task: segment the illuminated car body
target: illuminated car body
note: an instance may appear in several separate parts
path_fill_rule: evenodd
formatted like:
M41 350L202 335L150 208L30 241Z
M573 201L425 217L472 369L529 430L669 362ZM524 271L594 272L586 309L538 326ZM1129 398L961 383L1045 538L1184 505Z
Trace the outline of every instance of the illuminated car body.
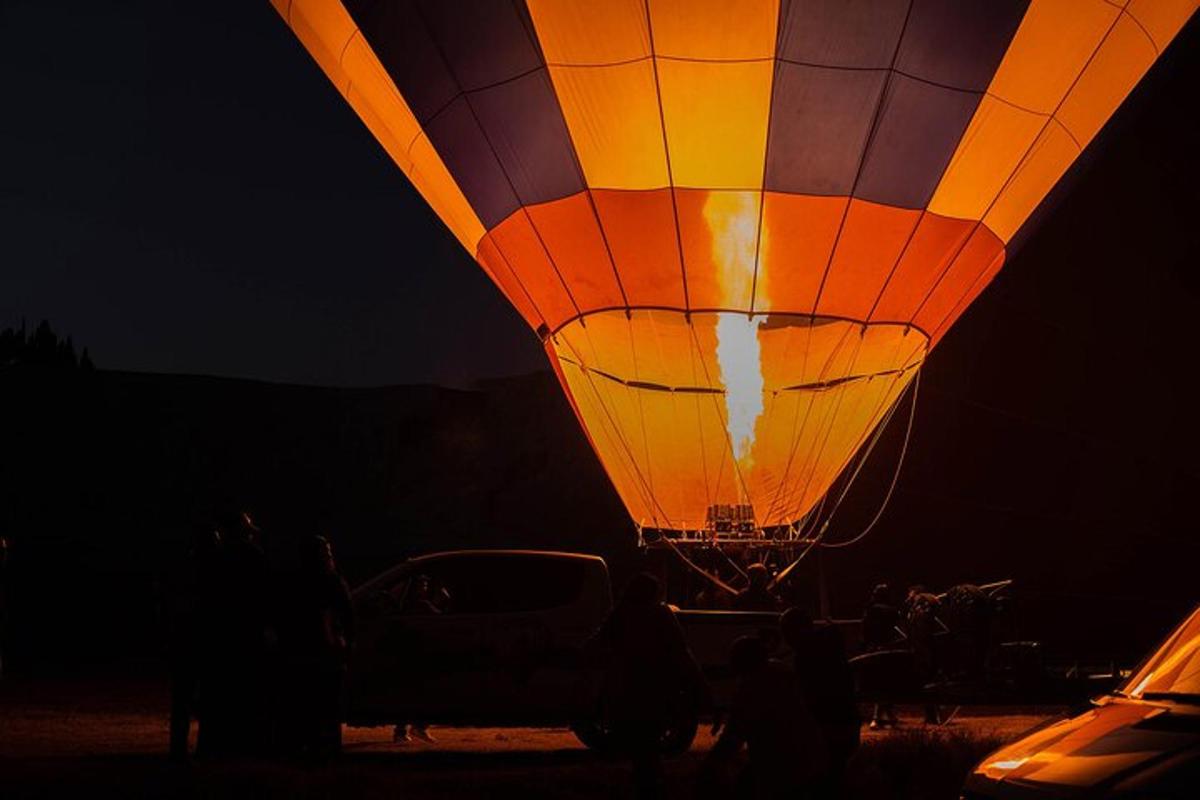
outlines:
M1130 679L1122 691L1094 700L1091 708L1080 714L1053 719L984 759L967 779L963 795L967 800L978 798L1191 798L1200 796L1200 674L1200 609L1196 609Z

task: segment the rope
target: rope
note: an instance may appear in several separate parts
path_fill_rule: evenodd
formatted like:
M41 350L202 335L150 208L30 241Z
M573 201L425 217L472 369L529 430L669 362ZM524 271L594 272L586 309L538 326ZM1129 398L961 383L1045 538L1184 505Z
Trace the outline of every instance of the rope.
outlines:
M879 508L870 522L859 534L845 541L829 543L821 543L824 548L839 548L849 546L862 540L875 526L881 518L893 495L906 455L909 444L914 421L920 382L920 371L918 370L913 382L913 390L911 394L910 410L903 442L899 457L887 491Z
M744 570L732 559L729 556L724 549L717 547L716 550L723 558L727 564L733 568L735 572L739 574L744 579L748 580L748 576Z
M883 431L887 428L899 405L898 401L885 412L883 420L874 428L866 447L862 451L850 476L845 482L842 489L822 526L822 533L828 528L834 516L855 482L882 436Z
M944 727L948 725L958 714L962 707L961 705L955 707L953 711L943 720L938 723L938 727Z
M902 450L888 490L881 506L865 530L849 540L826 545L822 541L836 512L856 479L895 412L895 405L888 413L886 417L876 430L856 467L819 530L804 549L789 566L775 576L768 587L775 587L785 580L816 545L835 548L847 546L861 540L871 530L881 517L893 493L906 454L914 420L917 395L919 389L920 373L919 368L914 379L911 405Z
M684 564L708 580L721 589L730 594L735 595L740 593L735 589L715 575L712 574L702 568L686 556L670 538L663 536L662 540L675 554Z
M783 570L776 575L768 585L768 588L773 588L782 583L807 555L820 540L825 531L824 526L816 537L812 538L803 551Z

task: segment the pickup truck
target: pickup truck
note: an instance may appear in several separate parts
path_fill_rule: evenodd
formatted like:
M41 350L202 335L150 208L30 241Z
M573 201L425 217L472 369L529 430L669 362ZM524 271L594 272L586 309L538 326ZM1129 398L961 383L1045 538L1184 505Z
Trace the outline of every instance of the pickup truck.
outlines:
M354 590L358 629L347 679L347 721L351 726L412 723L481 726L569 726L586 746L603 750L612 744L602 718L602 673L582 657L582 647L601 625L612 607L612 590L607 566L600 557L569 553L514 550L474 550L431 554L403 562ZM736 637L752 633L775 635L778 614L768 612L682 611L678 615L690 646L710 683L715 709L727 704L733 688L725 666L729 647ZM663 736L664 752L686 751L696 732L699 714L712 709L684 708Z

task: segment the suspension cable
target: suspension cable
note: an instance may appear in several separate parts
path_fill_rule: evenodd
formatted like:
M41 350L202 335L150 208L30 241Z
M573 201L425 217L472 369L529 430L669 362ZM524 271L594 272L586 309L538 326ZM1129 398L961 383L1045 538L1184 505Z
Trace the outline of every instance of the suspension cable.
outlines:
M716 586L726 592L732 595L739 594L738 590L734 588L715 575L705 570L685 555L681 549L669 538L665 536L661 539L684 564L708 580Z
M883 502L876 514L865 530L849 540L827 545L823 543L823 539L829 528L833 517L843 501L895 412L895 405L875 431L857 466L843 488L837 500L817 532L797 557L783 570L776 575L768 586L773 587L783 582L817 545L836 548L850 545L862 539L871 530L881 517L893 493L907 450L913 424L920 378L920 367L914 377L909 416L902 448L898 462Z
M906 457L914 421L919 389L920 377L919 369L913 380L913 390L911 394L909 415L901 450L888 488L880 506L871 520L861 532L847 540L837 542L821 543L821 547L832 548L840 548L852 545L866 537L880 520L889 504L897 485L899 476Z

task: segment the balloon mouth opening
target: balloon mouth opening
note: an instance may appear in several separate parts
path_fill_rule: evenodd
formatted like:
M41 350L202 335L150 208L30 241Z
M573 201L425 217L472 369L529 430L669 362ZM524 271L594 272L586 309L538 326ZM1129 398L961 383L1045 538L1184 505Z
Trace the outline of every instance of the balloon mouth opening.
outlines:
M805 518L898 397L924 359L930 340L922 331L903 323L871 323L807 314L624 308L595 312L568 323L546 339L547 350L579 418L633 518L644 528L667 531L712 531L748 533L790 525Z

